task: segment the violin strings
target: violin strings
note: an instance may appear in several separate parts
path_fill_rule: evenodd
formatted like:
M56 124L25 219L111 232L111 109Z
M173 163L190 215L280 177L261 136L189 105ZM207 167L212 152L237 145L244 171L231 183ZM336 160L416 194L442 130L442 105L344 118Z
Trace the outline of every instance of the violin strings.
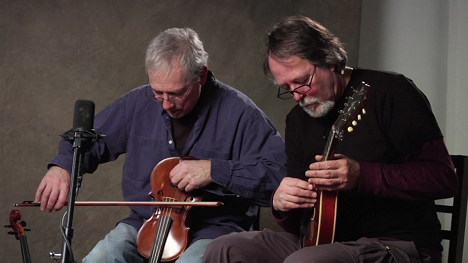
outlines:
M162 238L165 227L166 209L164 206L161 210L161 213L158 222L158 228L157 233L155 239L152 255L152 258L151 263L155 263L160 259L156 258L161 255L163 249L162 244ZM165 197L163 197L162 201L164 201Z
M160 208L160 213L158 223L158 228L156 233L155 240L153 244L153 247L151 256L150 263L156 263L159 259L156 258L159 257L159 256L163 248L161 248L161 242L162 238L161 237L164 226L164 221L165 215L164 217L165 210L164 206L161 210Z
M162 207L160 217L158 221L158 228L153 247L153 251L151 257L150 263L155 263L160 259L156 259L161 255L162 258L162 255L165 245L166 234L170 231L171 219L170 214L174 208L170 207ZM169 202L171 201L174 202L174 199L169 197L163 197L162 201Z
M26 236L21 236L20 238L20 242L22 254L23 260L24 261L30 260L30 255L28 246Z
M172 222L171 214L174 210L173 206L169 207L164 206L160 211L161 211L160 217L158 221L158 229L156 235L152 253L151 258L149 263L156 263L162 259L162 255L164 250L166 240L168 236ZM167 202L176 202L175 198L170 198L175 195L178 190L170 181L170 186L167 197L163 196L162 201ZM163 193L164 196L167 193Z

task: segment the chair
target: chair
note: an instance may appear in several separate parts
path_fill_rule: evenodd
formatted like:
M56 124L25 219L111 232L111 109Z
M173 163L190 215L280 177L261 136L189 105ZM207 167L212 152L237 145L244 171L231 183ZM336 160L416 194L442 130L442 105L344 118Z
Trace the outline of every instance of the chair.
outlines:
M257 215L254 222L253 223L252 228L251 226L251 230L258 231L256 230L260 230L260 221L261 207L258 206L257 213Z
M467 212L468 186L468 156L456 155L451 155L459 180L458 193L453 199L453 205L443 205L437 204L436 206L437 212L451 214L451 224L449 230L442 230L442 238L449 241L448 260L449 263L461 263L463 258L463 252L465 231Z

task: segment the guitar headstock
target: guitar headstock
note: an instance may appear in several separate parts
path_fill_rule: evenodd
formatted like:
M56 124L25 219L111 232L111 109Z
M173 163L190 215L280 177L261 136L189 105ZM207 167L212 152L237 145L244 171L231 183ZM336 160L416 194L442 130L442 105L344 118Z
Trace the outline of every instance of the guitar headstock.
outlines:
M370 94L370 85L362 81L356 90L355 88L351 97L349 97L345 105L338 118L335 122L332 127L333 132L341 141L344 129L346 129L351 132L353 130L352 126L356 126L358 121L361 120L361 113L364 114L366 113L364 108L366 104Z
M13 235L19 240L21 237L26 235L25 232L30 230L26 228L25 229L26 223L25 221L20 221L22 217L22 216L19 210L12 210L10 214L10 218L9 219L10 225L5 226L13 229L13 231L8 232L8 234Z

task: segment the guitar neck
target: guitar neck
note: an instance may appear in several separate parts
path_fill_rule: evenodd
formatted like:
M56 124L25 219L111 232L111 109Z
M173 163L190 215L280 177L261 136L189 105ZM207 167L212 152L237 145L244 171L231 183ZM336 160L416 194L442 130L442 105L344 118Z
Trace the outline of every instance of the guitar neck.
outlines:
M332 159L335 152L336 145L337 139L336 140L337 134L337 133L333 127L332 128L328 136L328 137L322 156L323 154L323 160L321 161L324 161Z

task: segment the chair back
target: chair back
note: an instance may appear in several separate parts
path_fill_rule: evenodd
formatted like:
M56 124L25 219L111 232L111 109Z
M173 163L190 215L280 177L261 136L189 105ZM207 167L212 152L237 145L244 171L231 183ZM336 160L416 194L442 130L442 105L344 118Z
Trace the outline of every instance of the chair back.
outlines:
M442 238L449 241L448 260L449 263L461 263L463 258L463 249L467 214L468 184L468 156L458 155L451 155L459 180L458 193L453 199L453 205L446 205L436 204L437 212L442 213L451 214L451 220L450 229L446 230L442 230Z

